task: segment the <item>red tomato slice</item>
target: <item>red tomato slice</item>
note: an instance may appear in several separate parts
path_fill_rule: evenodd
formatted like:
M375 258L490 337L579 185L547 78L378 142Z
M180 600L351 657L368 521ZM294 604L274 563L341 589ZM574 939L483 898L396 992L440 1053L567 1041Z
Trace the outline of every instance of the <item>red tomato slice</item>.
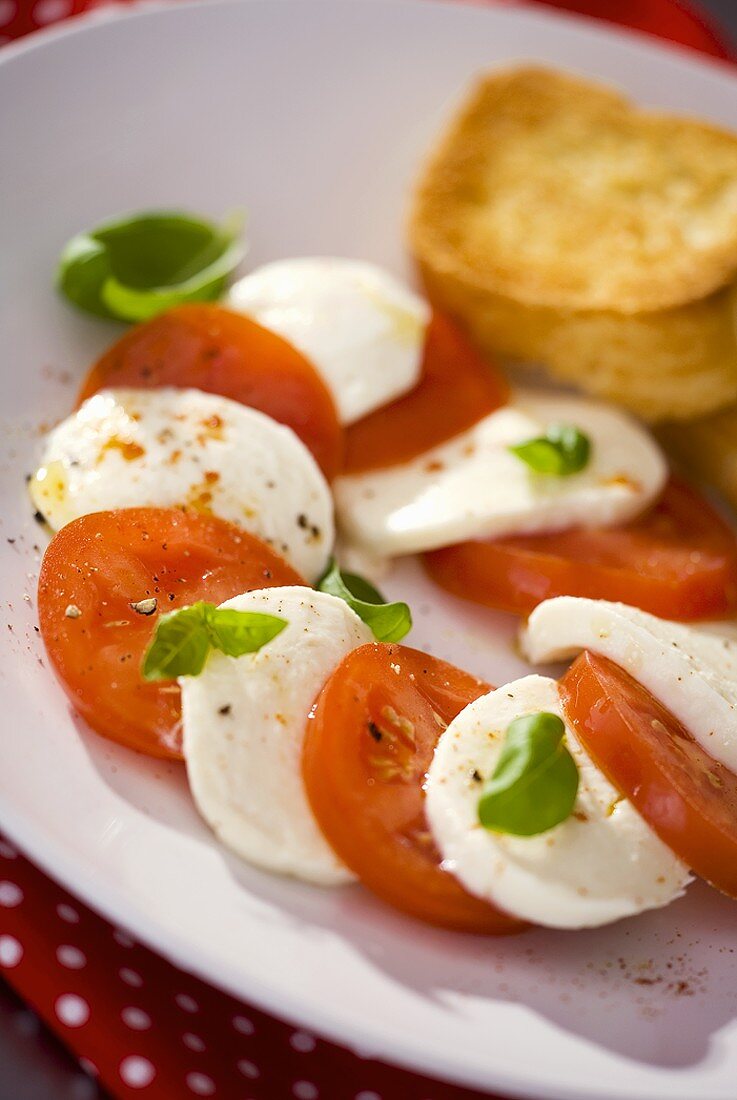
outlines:
M628 798L661 839L695 872L724 893L737 899L737 775L712 758L691 735L650 693L618 666L598 655L584 651L560 682L565 709L583 745L615 787Z
M648 513L620 528L577 529L543 535L462 543L424 554L425 569L438 584L454 594L497 609L525 615L546 598L567 595L621 601L667 619L688 621L728 615L737 608L737 538L702 495L682 483L671 479L658 503Z
M264 543L233 525L213 517L170 509L141 508L88 514L68 524L53 538L42 561L38 590L40 630L54 671L78 713L101 735L153 756L182 759L180 691L176 683L145 683L140 674L141 662L159 614L205 599L216 604L249 589L306 583L299 575ZM154 614L137 613L131 604L153 597L158 601Z
M303 774L310 803L322 831L341 858L373 892L398 908L427 922L459 930L500 934L519 931L523 924L464 891L459 882L442 868L425 820L423 782L440 732L468 703L490 690L488 685L451 665L407 647L375 643L360 647L343 660L321 691L309 719L303 753Z
M428 327L420 382L412 391L390 404L380 408L346 429L345 473L352 474L383 468L407 461L466 430L508 401L508 386L498 369L478 352L465 335L445 316L434 312Z
M80 403L101 389L126 386L150 388L164 386L191 387L230 398L257 409L293 429L310 450L328 479L335 476L342 462L343 436L330 392L315 369L292 345L248 318L213 304L192 304L178 307L133 327L98 360L83 383L79 396Z

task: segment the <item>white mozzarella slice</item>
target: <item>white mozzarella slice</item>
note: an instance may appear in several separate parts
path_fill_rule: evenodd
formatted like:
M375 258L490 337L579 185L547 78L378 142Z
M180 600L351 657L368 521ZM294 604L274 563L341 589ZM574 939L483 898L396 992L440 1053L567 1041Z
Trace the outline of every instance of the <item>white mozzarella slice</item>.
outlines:
M332 549L334 534L331 492L313 457L291 429L240 403L192 389L161 388L148 390L116 389L100 391L51 432L47 439L42 464L29 486L34 503L54 530L82 515L102 510L140 506L179 507L210 513L233 522L268 542L310 581L323 572Z
M346 537L378 554L395 555L425 551L462 541L551 531L577 526L610 526L625 523L645 509L662 491L668 471L660 449L646 431L622 412L587 400L519 391L512 397L512 403L483 418L469 430L411 461L386 470L338 478L334 486L338 524ZM537 475L508 448L540 435L554 423L573 424L589 436L592 446L591 461L581 473L562 477Z
M304 258L272 262L247 275L230 289L227 305L254 318L257 322L282 336L309 358L330 389L342 423L349 424L412 389L419 381L425 333L430 313L425 302L390 275L372 264L341 258Z
M565 822L537 836L521 837L489 831L478 822L478 804L483 783L494 771L508 725L521 716L546 711L564 718L557 686L554 680L530 675L482 697L465 708L440 736L426 782L426 812L430 828L446 866L468 891L521 918L553 928L594 927L665 905L682 894L691 877L688 871L641 818L629 801L621 797L586 754L568 725L565 742L579 769L579 789L573 814Z
M574 597L558 597L542 603L533 611L521 635L522 650L532 664L567 659L586 649L606 657L625 670L668 709L712 757L737 774L737 641L717 634L711 630L670 622L624 604Z
M250 862L269 870L329 886L353 879L323 837L309 807L301 776L301 752L309 712L322 686L342 658L353 649L374 639L369 629L341 599L302 587L285 587L252 592L235 597L221 606L244 611L258 611L282 617L290 624L260 651L237 658L213 652L199 677L181 679L184 753L191 790L200 812L224 844Z

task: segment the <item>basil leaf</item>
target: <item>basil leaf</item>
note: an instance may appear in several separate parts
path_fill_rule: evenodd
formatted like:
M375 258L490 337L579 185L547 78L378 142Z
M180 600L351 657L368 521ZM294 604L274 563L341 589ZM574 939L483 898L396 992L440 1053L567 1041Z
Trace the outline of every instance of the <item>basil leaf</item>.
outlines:
M236 657L258 650L282 632L287 624L285 620L265 613L247 612L225 608L215 608L207 613L207 626L211 645L230 657Z
M508 447L509 450L523 461L536 473L554 476L567 476L579 472L589 464L591 453L591 443L589 438L574 425L562 424L552 424L547 429L545 435Z
M515 720L507 729L503 747L493 774L485 786L478 805L478 817L482 826L493 831L521 836L531 836L545 832L566 820L572 812L578 791L579 775L575 761L563 743L565 727L561 719L554 714L542 712Z
M242 258L244 250L239 238L243 219L233 217L220 227L195 216L177 212L144 212L107 223L72 239L62 251L57 276L57 284L62 293L79 308L95 314L130 321L143 320L183 302L212 300L220 296L230 275Z
M343 599L352 609L369 627L379 642L398 642L404 638L412 627L412 616L408 605L403 602L387 603L381 593L363 578L356 574L342 572L333 558L317 586L319 590Z
M142 667L143 678L148 681L171 680L184 675L196 676L202 671L211 647L204 610L207 605L201 602L163 615L158 619L152 640L144 656Z
M192 605L166 614L159 619L151 642L144 656L142 667L143 678L148 681L175 679L180 676L197 676L202 672L211 649L216 649L229 656L236 657L258 650L279 634L287 625L286 621L268 614L218 608L213 604L201 601Z

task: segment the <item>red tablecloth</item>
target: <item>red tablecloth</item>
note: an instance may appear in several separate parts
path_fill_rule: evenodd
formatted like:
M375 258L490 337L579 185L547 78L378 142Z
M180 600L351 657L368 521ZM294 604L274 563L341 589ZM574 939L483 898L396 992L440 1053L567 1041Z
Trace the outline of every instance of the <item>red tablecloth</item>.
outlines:
M470 1100L482 1094L443 1085L360 1056L287 1025L186 975L92 912L38 870L0 836L0 968L5 977L76 1055L83 1070L97 1077L116 1097L174 1100L188 1096L248 1100ZM730 48L699 11L675 0L538 0L545 4L632 26L723 58L731 58ZM0 44L96 5L85 0L0 0Z

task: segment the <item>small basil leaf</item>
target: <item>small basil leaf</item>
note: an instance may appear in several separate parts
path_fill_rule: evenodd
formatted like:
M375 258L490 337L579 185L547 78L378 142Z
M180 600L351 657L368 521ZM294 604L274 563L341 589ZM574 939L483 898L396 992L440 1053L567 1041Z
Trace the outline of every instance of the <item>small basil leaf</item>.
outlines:
M175 679L181 676L197 676L202 672L211 649L217 649L229 656L237 657L257 650L277 636L287 625L286 621L268 614L218 608L213 604L201 601L192 605L166 614L159 619L151 642L144 656L142 667L143 678L149 681Z
M242 218L232 218L221 227L194 216L176 212L145 212L104 224L71 240L62 252L57 277L59 289L79 308L100 315L131 321L143 320L183 302L213 300L221 294L228 277L240 261L244 251L238 238L242 229Z
M369 627L378 641L385 642L400 642L412 628L412 616L408 605L403 602L386 603L382 594L363 578L355 574L341 572L336 562L332 560L317 586L319 590L343 599L352 609Z
M99 316L109 317L109 312L100 297L101 288L110 274L110 264L107 249L98 241L86 234L81 234L66 244L60 258L57 279L59 289L74 305L81 309Z
M236 657L258 650L282 632L287 624L285 620L265 613L247 612L225 608L214 608L207 611L207 628L212 646L229 656Z
M152 640L144 656L142 667L143 678L148 681L172 680L185 675L197 676L204 667L211 645L206 623L206 604L201 602L160 616Z
M579 472L589 464L591 453L591 443L589 438L574 425L562 424L552 424L547 429L545 435L509 447L510 451L523 461L536 473L554 476L567 476Z
M561 719L553 714L543 712L518 719L508 727L500 756L493 774L485 786L478 805L479 822L486 828L498 832L521 836L531 836L545 832L566 820L574 809L580 776L575 761L563 742L565 727Z

